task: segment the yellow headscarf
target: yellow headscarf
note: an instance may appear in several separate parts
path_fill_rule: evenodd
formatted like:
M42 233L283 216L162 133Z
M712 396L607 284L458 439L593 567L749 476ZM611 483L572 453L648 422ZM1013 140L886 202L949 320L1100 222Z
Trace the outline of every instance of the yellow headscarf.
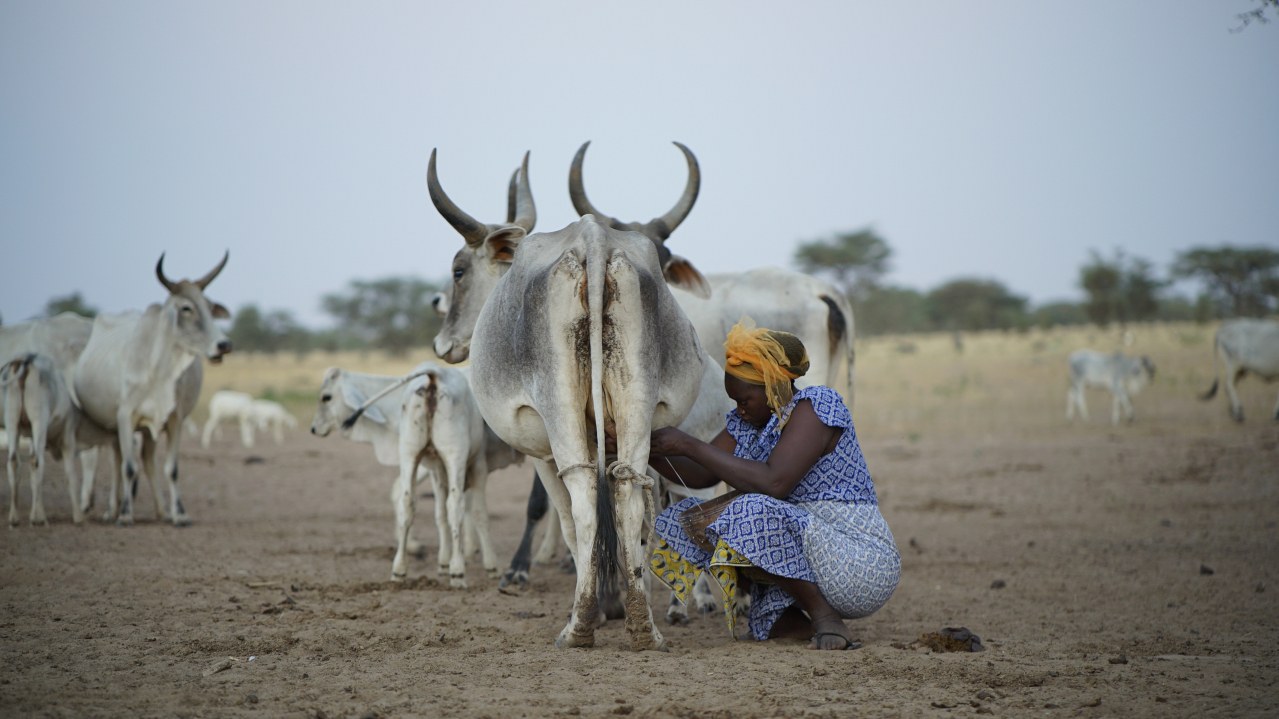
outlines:
M728 334L725 344L727 373L745 382L764 386L769 407L778 417L793 395L791 381L806 374L809 367L809 360L803 343L793 334L777 330L748 327L743 323L753 324L748 318L735 324Z

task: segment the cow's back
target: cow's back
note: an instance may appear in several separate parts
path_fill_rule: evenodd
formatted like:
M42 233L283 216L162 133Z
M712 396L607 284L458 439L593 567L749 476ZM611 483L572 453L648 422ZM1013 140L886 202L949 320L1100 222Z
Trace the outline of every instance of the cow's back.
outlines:
M472 343L471 374L476 401L493 430L519 452L549 459L551 452L546 423L556 424L555 432L585 427L580 417L546 417L541 412L577 401L583 412L590 402L592 360L599 360L603 392L611 398L604 411L645 409L655 425L676 425L686 416L696 398L701 372L701 349L695 331L662 279L652 242L641 234L611 230L588 215L558 232L533 234L524 239L509 271L498 282L480 314ZM599 268L604 298L605 325L603 357L592 358L588 276L593 264ZM558 395L573 393L571 402Z
M1217 332L1217 344L1231 359L1237 365L1267 378L1279 377L1279 321L1259 319L1237 319L1224 322Z

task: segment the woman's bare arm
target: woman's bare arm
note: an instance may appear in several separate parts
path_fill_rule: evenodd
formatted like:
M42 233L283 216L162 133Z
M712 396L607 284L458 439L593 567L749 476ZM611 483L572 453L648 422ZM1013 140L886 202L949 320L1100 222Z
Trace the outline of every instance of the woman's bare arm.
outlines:
M724 436L731 442L733 438L724 431L708 444L672 427L653 432L652 453L661 456L680 456L692 462L675 464L688 487L695 488L683 468L688 465L699 486L713 486L714 482L701 485L712 477L742 491L761 493L781 499L787 497L812 466L825 452L838 430L821 423L809 400L801 400L795 407L767 463L733 457L731 444L726 450L721 440ZM666 461L659 459L650 459L650 463L660 472Z

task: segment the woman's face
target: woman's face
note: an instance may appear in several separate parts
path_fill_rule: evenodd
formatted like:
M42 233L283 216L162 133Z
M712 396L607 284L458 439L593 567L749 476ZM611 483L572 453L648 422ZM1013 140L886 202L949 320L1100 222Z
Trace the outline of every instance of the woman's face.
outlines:
M740 418L756 428L761 428L766 425L772 416L772 412L768 405L764 386L751 384L729 374L725 372L724 385L727 395L736 403L736 411Z

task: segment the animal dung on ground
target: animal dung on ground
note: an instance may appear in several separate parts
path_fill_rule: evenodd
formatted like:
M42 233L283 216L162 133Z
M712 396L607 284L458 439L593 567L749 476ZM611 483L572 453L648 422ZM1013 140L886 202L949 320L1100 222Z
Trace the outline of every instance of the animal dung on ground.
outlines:
M985 648L981 643L980 637L964 627L947 627L938 632L923 633L918 641L919 644L928 648L935 652L983 652Z

